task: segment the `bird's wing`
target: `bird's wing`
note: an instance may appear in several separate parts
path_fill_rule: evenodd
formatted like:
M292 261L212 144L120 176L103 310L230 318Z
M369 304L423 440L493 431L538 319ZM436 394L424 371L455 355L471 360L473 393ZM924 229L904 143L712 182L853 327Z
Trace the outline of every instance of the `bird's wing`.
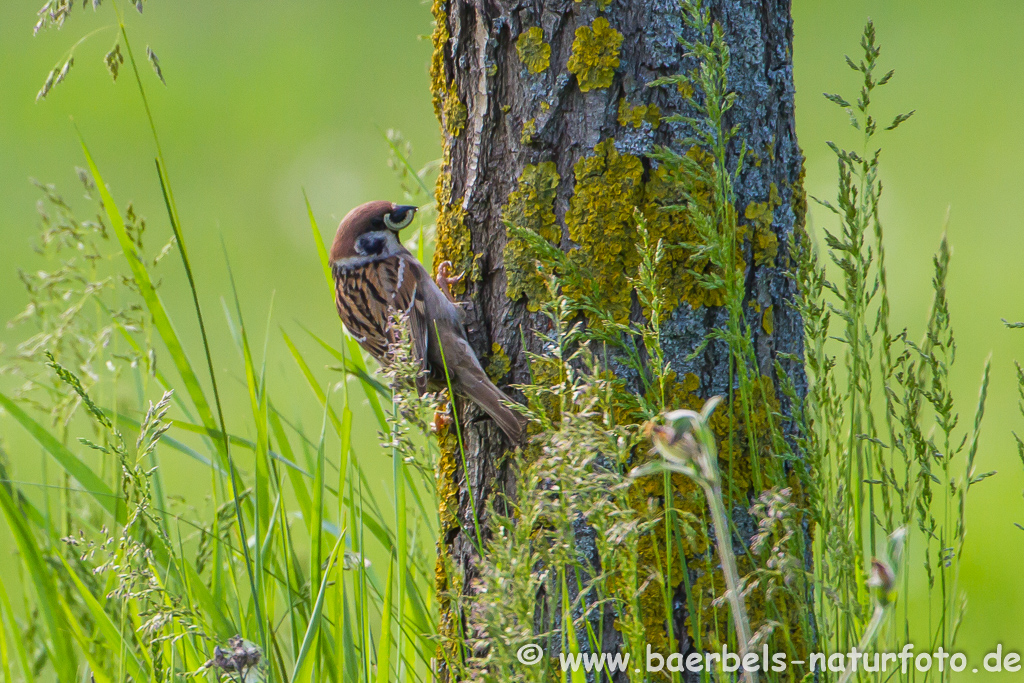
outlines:
M368 279L369 269L374 264L367 264L358 268L336 271L336 305L339 316L347 329L366 351L380 362L384 360L388 347L386 303L387 299L381 289Z
M417 359L425 358L426 342L425 306L416 268L422 269L409 254L397 254L366 263L358 267L339 271L336 283L336 303L341 320L363 347L381 362L386 362L390 345L397 340L392 327L394 312L408 318L414 350ZM415 268L409 262L411 258Z
M421 373L417 378L416 385L421 394L426 391L428 378L426 373L428 366L428 340L429 326L423 287L421 283L422 275L426 272L410 253L399 253L379 262L380 281L384 283L390 297L392 310L396 311L406 319L414 355L420 365Z

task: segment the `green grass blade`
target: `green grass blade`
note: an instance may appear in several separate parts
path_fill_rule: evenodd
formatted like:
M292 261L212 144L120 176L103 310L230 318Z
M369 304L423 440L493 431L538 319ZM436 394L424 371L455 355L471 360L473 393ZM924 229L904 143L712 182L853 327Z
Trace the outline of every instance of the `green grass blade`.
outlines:
M398 660L396 676L400 680L402 672L401 653L404 649L406 632L403 627L407 621L406 578L408 571L408 536L406 502L406 482L405 461L396 447L392 454L395 498L396 546L398 565L398 596L399 618ZM392 416L396 421L400 419L397 404L392 403ZM388 592L391 588L389 578Z
M171 188L165 172L157 140L158 149L157 170L165 203L189 286L200 331L220 427L223 437L218 443L218 451L228 472L238 528L250 589L253 594L261 646L267 650L266 632L262 616L256 576L252 560L249 555L245 522L239 499L239 487L235 469L232 463L225 419L212 359L212 354L193 273L180 226ZM163 327L157 326L174 359L200 414L201 422L210 429L214 426L212 413L195 376L154 289L151 283L147 289L140 280L139 286L149 307L158 306L167 322ZM132 268L148 280L148 275L121 223L118 235ZM82 145L88 159L91 170L101 189L115 228L120 218L112 199L103 186L96 167L82 140ZM167 338L172 339L180 353L176 355ZM139 83L140 93L146 103L144 91ZM156 131L150 116L155 141ZM122 23L122 35L127 39Z
M265 387L262 380L258 380L232 270L228 261L225 246L225 259L239 323L240 338L243 355L247 391L257 435L255 465L255 492L254 537L257 541L254 546L254 564L255 582L253 599L255 600L258 614L265 612L268 606L262 605L266 581L263 570L262 546L259 540L265 530L269 530L269 521L271 509L270 494L270 474L266 394ZM261 632L264 627L261 622Z
M309 475L303 471L299 471L297 467L287 467L287 473L295 496L304 519L309 519L312 503L309 493L302 478L303 474ZM284 458L290 461L294 461L294 454L280 419L276 411L272 410L268 413L268 420L276 440L278 448Z
M390 675L391 623L392 619L392 594L393 576L395 563L394 558L390 559L383 602L381 606L381 628L377 651L377 672L376 683L388 683Z
M352 451L351 440L352 432L353 414L348 404L348 393L346 389L344 396L346 402L342 409L340 441L340 463L338 472L337 495L337 518L342 520L344 513L344 507L343 494L350 469L349 464L349 455Z
M354 376L362 382L371 387L384 399L390 402L393 397L389 388L374 378L366 372L365 366L360 367L351 361L347 354L340 352L313 332L304 326L300 324L300 328L304 331L329 353L339 361L343 363L343 368L347 374Z
M311 369L286 332L282 329L281 331L282 337L305 378L322 406L326 404L326 395L313 374Z
M312 515L307 519L310 542L310 563L309 574L311 586L320 585L322 577L323 546L324 492L324 468L327 421L327 412L330 405L325 403L325 407L321 431L320 442L318 446L316 468L314 474Z
M24 683L33 683L34 679L23 637L15 618L14 612L2 578L0 578L0 622L6 622L7 631L11 636L11 642L13 642ZM5 674L8 680L14 680L9 671L9 664L6 654L4 660ZM0 628L3 628L3 623L0 623Z
M341 570L336 563L337 554L342 544L343 535L341 533L330 555L327 568L323 575L305 634L294 664L292 675L290 680L294 683L300 681L304 683L310 680L314 660L307 658L319 635L321 618L325 596L331 569L335 567L340 575Z
M288 612L292 652L297 653L300 647L299 624L300 617L305 618L302 602L299 597L302 569L292 542L290 526L285 520L280 537L281 545L281 561L284 566L287 603L289 607Z
M333 277L329 260L329 255L322 235L319 229L308 198L304 190L303 195L311 227L313 233L314 241L322 268L326 281L333 286Z
M215 598L213 593L211 593L191 562L181 562L187 592L193 602L197 603L207 617L212 620L217 635L222 639L226 639L238 632L240 625L233 622L224 611L224 601Z
M34 420L19 406L4 394L0 392L0 405L60 464L63 469L80 483L85 491L91 494L100 506L114 516L120 524L125 520L125 512L117 503L119 498L98 475L61 443L41 425Z
M14 681L11 665L8 638L8 630L5 626L5 618L4 613L0 610L0 670L3 674L3 680L10 681ZM9 632L14 633L16 629L12 626ZM0 585L2 585L2 580L0 580Z
M381 429L386 434L390 434L390 425L387 420L375 388L368 382L361 380L361 384L367 399L376 416ZM345 338L348 348L349 361L356 369L357 375L361 377L367 374L366 365L363 359L361 348L354 338L346 333Z
M364 683L370 683L370 674L374 662L371 657L372 639L369 610L370 600L368 585L369 572L364 561L358 564L358 572L360 623L360 643L363 663L362 678ZM363 482L360 481L358 504L358 517L354 516L358 521L357 527L358 541L358 552L361 559L366 557L364 510ZM353 501L355 501L355 496L353 491Z
M131 239L126 232L124 221L84 141L80 136L81 145L108 218L112 225L136 282L159 335L167 348L203 423L211 428L215 425L212 411L171 321L155 288L143 261Z
M567 641L567 649L569 654L575 657L580 654L580 650L570 606L566 578L563 572L562 577L562 623ZM569 673L563 672L562 680L566 683L587 683L586 673L582 668L576 667Z
M293 357L318 400L325 409L337 434L342 441L342 463L339 467L339 474L343 474L345 470L346 459L350 449L351 421L351 415L347 401L343 411L344 418L339 418L334 410L328 406L326 392L320 386L305 360L286 332L282 331L282 336Z
M336 669L332 672L334 680L338 683L345 683L346 675L346 667L353 667L356 662L350 651L351 640L348 630L344 572L342 572L337 581L335 600L334 648ZM340 448L340 461L337 487L338 491L336 512L339 523L346 518L345 512L344 493L350 470L349 455L351 451L351 433L353 416L350 409L348 387L346 381L343 394L344 402L342 410L342 428ZM339 541L343 541L343 537L339 537Z
M345 655L344 680L348 683L358 683L359 679L359 658L357 653L353 636L353 632L358 625L349 616L349 605L351 601L346 593L343 600L343 613L345 616L345 623L347 626L340 635L344 643L344 657Z
M223 438L222 432L218 429L209 429L203 426L176 419L169 420L173 428L203 436L208 436L219 440ZM271 450L268 455L273 459L311 479L313 475L288 457ZM239 446L255 452L258 448L258 443L229 433L228 438L231 444ZM226 471L198 454L192 448L182 452L205 464L215 468L217 472L226 474ZM139 425L138 421L122 413L118 413L119 418L127 421L134 426Z
M345 681L345 673L346 667L349 663L349 654L346 647L345 635L348 628L344 570L342 571L335 582L334 599L334 647L336 655L334 679L340 683ZM339 516L343 514L343 496L339 496ZM338 539L344 545L343 537ZM344 519L343 515L339 519ZM342 527L346 526L343 522Z
M67 575L75 586L79 597L85 605L91 616L100 636L109 650L123 652L128 655L124 660L125 669L134 681L142 681L148 679L148 674L144 674L142 666L136 657L130 643L126 642L110 617L99 602L91 593L62 555L57 554L66 571Z
M90 683L115 683L115 678L106 671L102 664L90 650L91 640L85 634L82 626L75 617L64 598L58 595L58 602L65 620L65 624L73 639L77 642L88 665L90 677Z
M44 558L26 521L6 488L0 485L0 507L9 524L11 531L36 593L36 604L49 636L49 649L51 663L60 680L67 681L77 680L77 660L66 634L67 625L57 599L58 594L51 570Z

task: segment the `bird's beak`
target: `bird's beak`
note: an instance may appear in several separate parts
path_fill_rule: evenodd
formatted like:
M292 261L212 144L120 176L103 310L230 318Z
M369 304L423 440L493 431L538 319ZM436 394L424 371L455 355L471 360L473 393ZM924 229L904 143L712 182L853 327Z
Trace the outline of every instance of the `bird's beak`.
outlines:
M410 205L397 205L392 212L394 214L403 215L407 212L412 212L414 215L418 208L418 207Z

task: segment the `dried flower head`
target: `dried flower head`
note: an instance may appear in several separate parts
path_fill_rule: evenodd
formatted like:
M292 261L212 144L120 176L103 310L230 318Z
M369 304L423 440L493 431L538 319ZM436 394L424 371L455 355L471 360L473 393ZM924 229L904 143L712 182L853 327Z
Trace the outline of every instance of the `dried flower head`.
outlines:
M260 649L251 642L245 639L240 635L236 635L229 639L227 650L215 645L213 657L205 663L204 668L215 668L227 673L237 673L241 680L247 680L250 673L255 672L262 655Z

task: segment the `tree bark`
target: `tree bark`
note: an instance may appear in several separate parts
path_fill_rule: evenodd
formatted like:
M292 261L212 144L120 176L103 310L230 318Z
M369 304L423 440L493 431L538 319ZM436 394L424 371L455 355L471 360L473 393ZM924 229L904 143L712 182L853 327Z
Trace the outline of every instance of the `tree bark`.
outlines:
M683 123L664 122L663 117L687 112L688 91L672 86L648 87L653 80L693 69L678 39L688 34L677 0L435 0L434 56L431 70L434 101L443 132L443 163L437 189L438 213L436 265L446 259L468 274L458 295L467 303L470 341L501 386L531 381L524 351L541 352L537 335L545 322L536 310L540 291L528 265L518 260L502 221L524 214L555 243L594 262L611 310L632 321L642 314L622 272L634 264L637 238L631 205L650 208L660 202L658 164L649 157L659 144L687 153L681 140L692 134ZM738 95L727 122L739 128L729 153L733 167L745 140L749 155L735 183L738 222L749 227L743 246L747 313L760 373L769 379L783 413L789 411L773 367L778 359L802 395L804 382L800 364L782 357L802 358L803 323L790 305L795 286L785 275L787 238L803 224L802 156L795 136L791 14L788 0L711 0L705 4L723 28L730 49L729 86ZM473 573L473 505L484 528L486 499L514 485L501 432L487 420L476 421L472 405L459 405L468 474L449 440L440 467L441 548L465 578L462 586L439 565L440 591L466 591ZM695 359L688 358L712 328L725 326L728 316L720 302L697 285L682 261L669 266L665 276L673 309L662 324L662 344L676 376L701 398L730 392L729 353L721 344L711 343ZM759 493L748 478L726 483L741 492L732 508L740 534L749 540L756 527L746 510ZM672 615L653 615L650 629L665 631L667 618L686 631L686 600L675 600ZM684 224L667 222L662 230L665 240L688 241ZM689 644L682 636L676 648L685 652ZM441 628L453 628L449 614ZM547 209L552 218L536 218Z

